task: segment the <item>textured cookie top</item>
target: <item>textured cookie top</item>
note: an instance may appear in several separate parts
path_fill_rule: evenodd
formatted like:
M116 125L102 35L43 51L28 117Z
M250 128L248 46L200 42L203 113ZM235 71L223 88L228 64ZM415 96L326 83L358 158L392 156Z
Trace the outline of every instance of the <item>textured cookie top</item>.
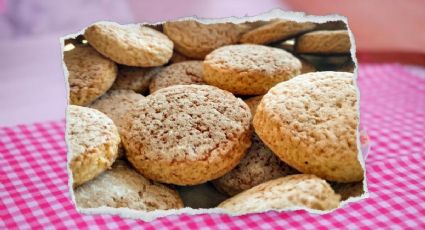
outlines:
M251 117L249 109L245 103L228 92L224 91L212 86L202 85L179 85L162 89L146 97L144 101L136 106L126 117L124 136L130 141L124 142L126 149L138 150L141 158L166 162L193 161L212 161L224 153L228 153L235 145L235 141L249 129Z
M78 157L82 154L90 151L90 149L94 149L102 145L108 144L111 145L117 144L121 141L116 127L111 119L101 112L95 109L72 105L68 105L67 130L68 147L72 158Z
M183 208L183 204L177 192L159 183L147 179L132 169L127 164L122 161L118 161L113 164L112 169L106 171L91 181L82 185L75 190L75 196L78 207L83 208L94 208L104 206L118 208L127 208L148 211Z
M192 20L168 22L164 23L164 32L175 44L176 49L183 54L189 57L202 59L209 53L215 49L222 46L236 43L239 39L240 35L243 30L241 27L235 24L228 23L205 24Z
M115 63L101 55L89 45L77 45L74 49L64 52L64 61L69 74L68 79L70 90L70 104L83 105L88 104L104 93L112 84L116 77L117 73L117 67Z
M302 68L300 61L288 52L281 49L259 45L247 44L240 45L231 45L222 47L215 50L205 57L204 65L208 65L215 69L222 69L228 71L246 72L257 73L264 75L286 75L291 76L293 72L297 71Z
M240 42L244 43L263 44L270 43L289 38L294 36L300 33L313 29L316 24L309 22L302 23L288 20L278 19L259 27L246 33L241 36Z
M90 107L98 110L104 113L111 118L118 128L119 130L122 125L122 119L132 107L135 104L139 102L145 98L142 95L138 94L131 90L111 90L91 104Z
M131 67L125 66L121 66L119 69L117 78L111 88L112 89L119 89L132 90L138 93L147 93L153 74L149 74L156 69L148 68Z
M239 213L258 212L269 210L283 209L299 207L305 207L320 210L329 210L337 208L339 206L340 196L335 193L327 182L313 175L303 174L296 175L288 176L266 182L256 186L233 197L221 203L218 207Z
M139 25L120 25L116 23L106 22L100 22L89 26L85 31L84 36L93 47L99 52L120 64L131 66L148 67L159 66L168 62L172 55L173 49L173 42L166 36L157 30L147 27Z
M204 84L203 78L202 61L187 61L183 62L176 63L164 68L156 74L150 85L150 92L152 93L160 89L165 88L169 86L176 85Z

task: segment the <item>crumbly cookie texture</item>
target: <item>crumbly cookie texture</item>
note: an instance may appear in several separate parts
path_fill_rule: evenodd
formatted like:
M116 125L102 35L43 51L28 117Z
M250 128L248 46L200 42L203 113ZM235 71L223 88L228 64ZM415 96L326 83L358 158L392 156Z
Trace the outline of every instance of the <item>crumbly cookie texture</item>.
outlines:
M192 20L166 22L163 27L164 29L164 33L174 42L176 50L186 56L197 59L202 59L210 52L222 46L238 43L241 33L245 30L244 26L231 23L224 23L206 24Z
M346 200L352 197L359 197L363 195L364 193L363 185L363 181L359 181L361 182L345 183L331 183L332 188L334 189L337 194L341 195L341 200Z
M232 169L240 161L251 144L251 131L250 126L251 114L248 107L242 100L237 98L230 93L212 86L202 85L178 85L161 89L146 97L146 99L131 110L125 118L123 136L123 143L126 149L128 159L138 171L148 178L162 182L180 185L194 185L218 178Z
M263 97L257 109L253 122L256 132L265 144L286 163L303 173L316 175L327 180L339 182L354 182L363 180L363 170L358 159L358 153L356 135L358 123L357 100L357 93L353 81L353 74L349 73L328 71L304 74L275 86Z
M106 22L100 22L89 26L85 31L84 36L93 47L99 52L117 63L129 66L144 67L151 67L160 66L167 63L171 57L173 52L173 42L166 36L160 32L154 29L136 24L134 25L121 25L116 23Z
M296 39L295 48L296 52L301 53L311 53L313 54L320 53L326 54L331 53L349 53L351 46L350 38L347 30L342 30L326 31L315 31L304 34L300 36Z
M206 84L203 80L203 72L202 67L203 61L185 61L173 64L164 68L156 74L151 83L149 87L151 93L152 93L160 89L175 85Z
M203 67L204 81L210 84L239 95L257 95L264 94L272 87L278 83L289 79L299 74L301 70L301 63L298 59L288 52L281 49L258 45L246 44L236 45L225 46L217 49L206 56Z
M310 22L303 22L303 23L287 20L277 19L255 29L243 34L240 40L241 43L266 44L290 38L304 32L314 29L315 24Z
M231 212L240 214L258 212L262 212L270 210L278 210L294 208L307 208L319 210L331 210L337 208L340 202L340 196L335 193L327 182L313 175L301 174L284 177L269 181L256 186L237 195L225 201L218 206L219 207Z
M152 73L156 71L157 68L144 68L136 67L120 66L118 71L118 75L113 85L112 85L111 89L116 90L131 90L137 93L143 94L147 94L149 91L149 86L152 79L153 74Z
M70 105L68 106L67 133L68 147L69 155L68 162L72 173L74 186L78 186L92 179L110 167L118 156L118 146L120 142L120 139L118 131L112 120L98 110L80 106Z
M115 63L104 57L89 45L77 45L74 49L64 52L64 61L69 74L68 76L69 90L69 103L75 105L87 105L105 93L110 88L117 76L117 67Z
M111 169L106 171L91 181L75 189L74 193L75 195L77 206L81 208L96 208L101 207L124 208L146 211L162 210L183 208L183 203L178 193L162 184L147 179L135 171L124 161L118 160Z

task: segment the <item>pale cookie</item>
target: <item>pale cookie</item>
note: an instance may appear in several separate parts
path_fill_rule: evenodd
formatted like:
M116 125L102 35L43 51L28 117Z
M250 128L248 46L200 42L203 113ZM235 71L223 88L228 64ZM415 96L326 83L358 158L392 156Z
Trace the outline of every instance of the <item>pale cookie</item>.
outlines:
M69 95L69 103L75 105L85 105L90 103L103 94L110 88L117 76L117 67L115 63L104 57L89 45L77 45L71 50L64 52L64 62L68 71Z
M251 114L248 107L242 100L237 98L230 93L212 86L202 85L178 85L161 89L150 95L141 103L136 106L125 118L123 137L123 143L127 152L127 158L140 173L151 179L166 183L181 185L194 185L218 178L232 169L240 161L251 144L250 137L252 133L250 127Z
M123 161L118 160L112 167L112 169L106 171L91 181L75 189L74 193L75 195L76 203L79 208L96 208L101 207L124 208L146 211L162 210L183 208L183 203L178 193L162 184L147 179L131 168L128 164Z
M257 95L264 94L272 87L278 83L289 79L299 74L301 69L301 63L298 59L288 52L281 49L259 45L247 44L241 45L232 45L219 48L215 50L206 57L203 65L204 81L210 84L238 95Z
M341 195L341 200L346 200L352 197L359 197L363 195L364 194L363 183L361 180L360 182L348 183L331 183L332 188L334 189L337 194Z
M290 38L304 32L314 29L315 24L310 22L298 22L287 20L282 19L274 20L267 24L259 27L246 33L241 36L240 42L243 43L262 44L266 44L271 43Z
M144 99L144 96L135 92L131 90L111 90L91 104L90 107L98 110L105 114L110 118L111 118L119 130L120 130L122 126L123 118L132 107L139 102Z
M319 210L331 210L337 208L340 202L340 196L335 193L327 182L313 175L299 174L284 177L269 181L256 186L237 195L221 203L218 207L234 213L242 214L264 212L264 211L273 210L309 208Z
M175 85L205 84L203 78L202 61L184 61L186 62L181 62L173 64L164 68L156 74L149 87L151 93L152 93L160 89Z
M117 78L111 88L112 89L120 89L131 90L143 94L147 94L149 91L149 86L153 76L152 72L157 69L135 67L121 66L119 69Z
M120 142L120 139L118 131L112 120L98 110L80 106L70 105L68 106L67 129L67 136L69 156L68 160L70 169L73 177L73 185L76 186L80 185L92 179L110 167L118 156L118 146Z
M166 22L163 27L164 29L164 33L174 42L176 50L188 57L198 59L202 59L210 52L222 46L237 43L243 30L242 27L231 23L224 23L206 24L192 20Z
M345 53L349 53L351 47L350 38L347 30L323 31L316 31L307 33L300 36L296 39L295 48L296 52L300 53L321 54Z
M252 144L246 155L236 167L231 171L213 182L217 189L227 194L232 196L244 191L264 182L281 177L297 173L298 172L282 161L260 140L255 133L252 138Z
M117 63L129 66L148 67L160 66L167 63L171 57L173 52L173 42L160 32L151 28L139 25L120 25L116 23L106 22L100 22L89 26L85 31L84 35L87 40L96 50Z
M339 182L354 182L363 180L363 170L358 159L357 138L358 114L357 93L353 81L353 74L340 72L317 72L304 74L275 86L263 97L257 109L253 122L256 132L263 142L286 163L303 173L316 175L327 180Z

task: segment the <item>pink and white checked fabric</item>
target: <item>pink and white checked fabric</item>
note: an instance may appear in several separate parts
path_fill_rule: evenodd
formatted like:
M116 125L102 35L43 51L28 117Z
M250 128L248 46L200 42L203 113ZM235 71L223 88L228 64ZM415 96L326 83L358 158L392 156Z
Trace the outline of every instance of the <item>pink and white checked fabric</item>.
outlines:
M410 229L425 229L425 143L425 80L406 71L403 66L396 64L377 65L365 64L360 66L360 75L362 123L369 133L372 144L372 148L367 159L367 174L370 198L359 202L350 204L332 213L323 215L311 214L304 211L272 212L234 217L218 214L189 216L185 215L164 217L148 223L139 220L123 219L117 216L100 215L90 216L77 213L68 195L66 165L66 147L64 139L64 121L51 122L0 128L0 229L38 229L42 228L63 229L94 229L143 228L150 229L162 228L185 229L207 228L218 229L259 228L269 229L278 228L334 228L355 229L359 228Z

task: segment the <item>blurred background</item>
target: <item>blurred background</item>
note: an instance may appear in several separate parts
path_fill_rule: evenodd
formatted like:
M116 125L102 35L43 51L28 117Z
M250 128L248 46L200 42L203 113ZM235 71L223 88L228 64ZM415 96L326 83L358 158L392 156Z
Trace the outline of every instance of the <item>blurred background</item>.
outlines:
M412 71L419 76L425 77L425 29L423 25L425 21L425 0L412 0L408 1L394 0L390 2L381 0L357 1L318 1L268 0L255 1L251 0L189 0L175 1L171 0L151 1L124 0L120 1L106 0L79 0L69 1L47 0L42 1L12 0L0 0L0 127L18 124L61 119L65 118L66 95L65 82L62 68L59 38L70 33L76 33L93 22L101 20L115 21L121 23L148 22L156 22L190 16L209 18L255 15L277 8L285 10L306 12L307 14L322 15L337 13L348 17L349 25L355 36L358 57L360 62L398 62L403 64L407 70Z

